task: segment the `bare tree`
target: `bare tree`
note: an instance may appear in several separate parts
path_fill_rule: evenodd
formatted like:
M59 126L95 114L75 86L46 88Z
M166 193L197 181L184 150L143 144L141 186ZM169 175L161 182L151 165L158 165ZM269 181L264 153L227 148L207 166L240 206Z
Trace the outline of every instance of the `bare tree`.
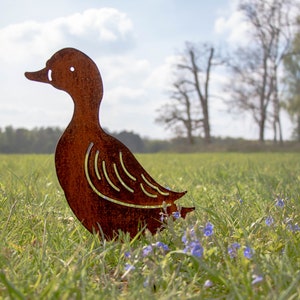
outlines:
M264 135L266 126L268 120L272 122L275 142L278 138L282 142L282 133L280 117L280 107L278 75L280 66L284 56L287 52L291 41L290 27L291 27L291 10L294 4L292 0L241 0L239 7L250 27L249 46L238 49L235 53L236 59L229 64L232 72L232 78L231 85L234 85L231 104L235 104L240 109L246 111L251 111L254 120L257 124L259 128L259 139L262 143L266 137ZM272 109L269 108L272 103Z
M200 127L204 134L204 139L206 143L211 143L211 134L209 112L209 89L211 70L214 63L214 57L215 51L213 46L204 43L197 46L191 43L186 43L185 52L181 55L181 59L176 66L177 72L175 82L173 85L174 90L171 95L171 99L176 100L176 101L166 105L160 109L160 116L155 120L168 126L173 126L177 131L184 126L188 138L191 143L193 142L193 132L199 132Z
M190 144L194 144L194 136L201 126L202 119L198 119L198 114L194 107L193 101L191 97L192 91L187 89L187 85L184 80L179 80L173 84L173 88L171 92L170 91L171 98L174 102L166 104L159 109L159 114L155 121L165 125L167 129L170 128L175 132L177 136L186 136Z
M206 143L211 143L211 133L209 111L209 85L210 81L211 69L214 63L214 53L215 51L213 46L208 44L203 44L198 47L194 44L190 43L186 43L186 47L185 54L183 62L178 64L178 68L187 71L187 77L185 82L193 88L195 92L197 98L199 102L200 107L202 111L202 123L204 134L204 138Z
M271 98L272 85L273 83L267 75L267 60L265 57L261 57L261 53L256 49L249 49L239 48L235 53L233 58L231 59L230 64L232 75L230 82L227 87L227 89L231 96L230 100L228 102L230 108L239 111L243 111L250 112L254 121L259 127L259 140L263 142L264 140L264 132L266 124L268 112L267 111Z
M287 85L287 89L285 92L284 102L282 104L283 108L287 111L294 125L293 135L299 143L300 141L300 18L298 18L297 23L298 28L291 47L290 51L284 58L284 66L285 76L283 82Z

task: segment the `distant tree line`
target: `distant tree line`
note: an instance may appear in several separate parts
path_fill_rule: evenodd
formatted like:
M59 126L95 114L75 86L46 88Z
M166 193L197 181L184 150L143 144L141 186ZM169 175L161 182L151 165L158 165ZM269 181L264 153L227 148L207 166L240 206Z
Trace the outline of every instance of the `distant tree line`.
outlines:
M39 154L44 153L54 153L56 145L59 139L63 132L62 128L54 127L47 127L35 128L31 130L23 128L13 128L12 126L8 126L3 129L0 128L0 153L18 153L22 154L27 153L35 153ZM136 152L147 152L146 146L144 141L139 135L132 132L122 131L118 133L109 133L121 141L130 148L131 151Z
M230 152L246 152L271 151L300 152L300 144L296 142L285 142L284 146L280 145L276 146L272 141L267 141L263 144L257 141L250 141L239 138L229 138L212 137L208 145L205 138L197 137L191 146L186 137L178 137L168 140L159 140L144 138L133 132L124 130L120 132L109 132L105 131L122 142L134 153L180 152L213 152L217 151ZM0 128L0 153L5 154L53 154L57 143L63 131L60 127L43 127L31 129L19 128L15 128L8 126L3 129Z
M108 133L122 142L134 153L180 152L214 152L218 151L227 152L246 152L269 151L300 151L300 144L296 142L287 142L283 145L274 145L272 141L267 141L263 144L256 141L249 141L239 138L226 138L212 137L208 145L206 138L194 137L193 145L189 143L189 138L185 137L178 137L168 140L159 140L144 138L133 132L124 130L120 132L110 132ZM45 127L31 129L19 128L15 128L8 126L3 129L0 128L0 153L5 154L54 154L56 145L63 131L60 127Z
M35 128L30 130L23 128L18 128L16 129L11 126L8 126L3 129L0 129L0 152L3 153L53 153L55 149L58 140L62 133L61 129L57 127Z

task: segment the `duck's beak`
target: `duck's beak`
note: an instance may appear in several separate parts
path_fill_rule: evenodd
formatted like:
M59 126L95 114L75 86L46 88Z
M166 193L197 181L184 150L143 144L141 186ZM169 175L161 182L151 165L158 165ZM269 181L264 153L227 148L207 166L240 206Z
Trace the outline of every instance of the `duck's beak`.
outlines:
M51 70L47 68L44 68L44 69L34 72L25 72L25 77L30 80L35 81L47 83L49 83L52 81L51 74Z

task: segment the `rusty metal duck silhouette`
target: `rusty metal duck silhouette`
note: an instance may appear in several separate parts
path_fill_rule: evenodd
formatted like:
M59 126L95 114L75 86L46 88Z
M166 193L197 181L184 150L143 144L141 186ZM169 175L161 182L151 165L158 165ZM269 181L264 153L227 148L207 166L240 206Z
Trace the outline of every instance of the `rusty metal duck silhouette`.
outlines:
M116 139L104 132L99 123L99 109L103 94L103 87L100 73L95 63L86 55L80 51L72 48L66 48L57 52L48 60L44 69L36 72L26 72L25 76L30 80L47 83L58 89L63 90L70 94L74 102L74 113L71 121L58 142L55 155L55 163L58 180L64 192L69 205L78 219L90 232L101 231L108 237L113 237L120 229L134 236L138 231L138 226L145 225L153 233L162 225L159 220L160 212L167 207L167 212L171 214L177 211L177 205L173 202L183 196L186 192L174 192L158 184L144 169L126 146ZM184 217L195 208L181 208L181 216Z

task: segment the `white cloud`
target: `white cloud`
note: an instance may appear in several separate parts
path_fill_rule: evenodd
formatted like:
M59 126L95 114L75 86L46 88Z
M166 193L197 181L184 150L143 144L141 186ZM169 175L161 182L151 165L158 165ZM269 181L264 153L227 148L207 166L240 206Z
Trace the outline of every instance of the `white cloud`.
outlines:
M166 57L163 63L152 70L147 79L145 82L145 87L154 88L156 88L163 92L164 92L169 89L172 83L172 79L174 76L174 72L176 64L178 64L181 57L182 56L176 55L171 55Z
M108 85L108 87L113 87L117 84L129 84L133 86L137 87L141 86L141 81L145 79L146 75L151 69L150 62L145 59L138 59L130 55L116 55L112 56L102 56L97 59L97 63L104 80L105 85Z
M121 105L125 106L132 105L136 105L136 101L145 97L145 90L137 87L138 88L132 88L124 86L116 86L116 87L110 90L105 94L105 98L109 98L108 99L110 107L112 105Z
M224 36L229 45L233 45L246 43L248 40L247 35L248 29L249 31L249 26L245 20L242 12L238 10L238 1L231 1L228 10L220 13L220 17L215 20L214 30L219 36Z
M115 9L111 8L104 8L100 9L91 9L62 18L57 18L47 22L41 22L29 21L22 23L14 24L0 29L0 61L18 63L26 59L30 56L44 56L53 52L62 47L83 45L87 49L93 49L94 53L115 53L121 50L123 51L131 47L134 41L133 30L133 24L126 14L122 13Z

